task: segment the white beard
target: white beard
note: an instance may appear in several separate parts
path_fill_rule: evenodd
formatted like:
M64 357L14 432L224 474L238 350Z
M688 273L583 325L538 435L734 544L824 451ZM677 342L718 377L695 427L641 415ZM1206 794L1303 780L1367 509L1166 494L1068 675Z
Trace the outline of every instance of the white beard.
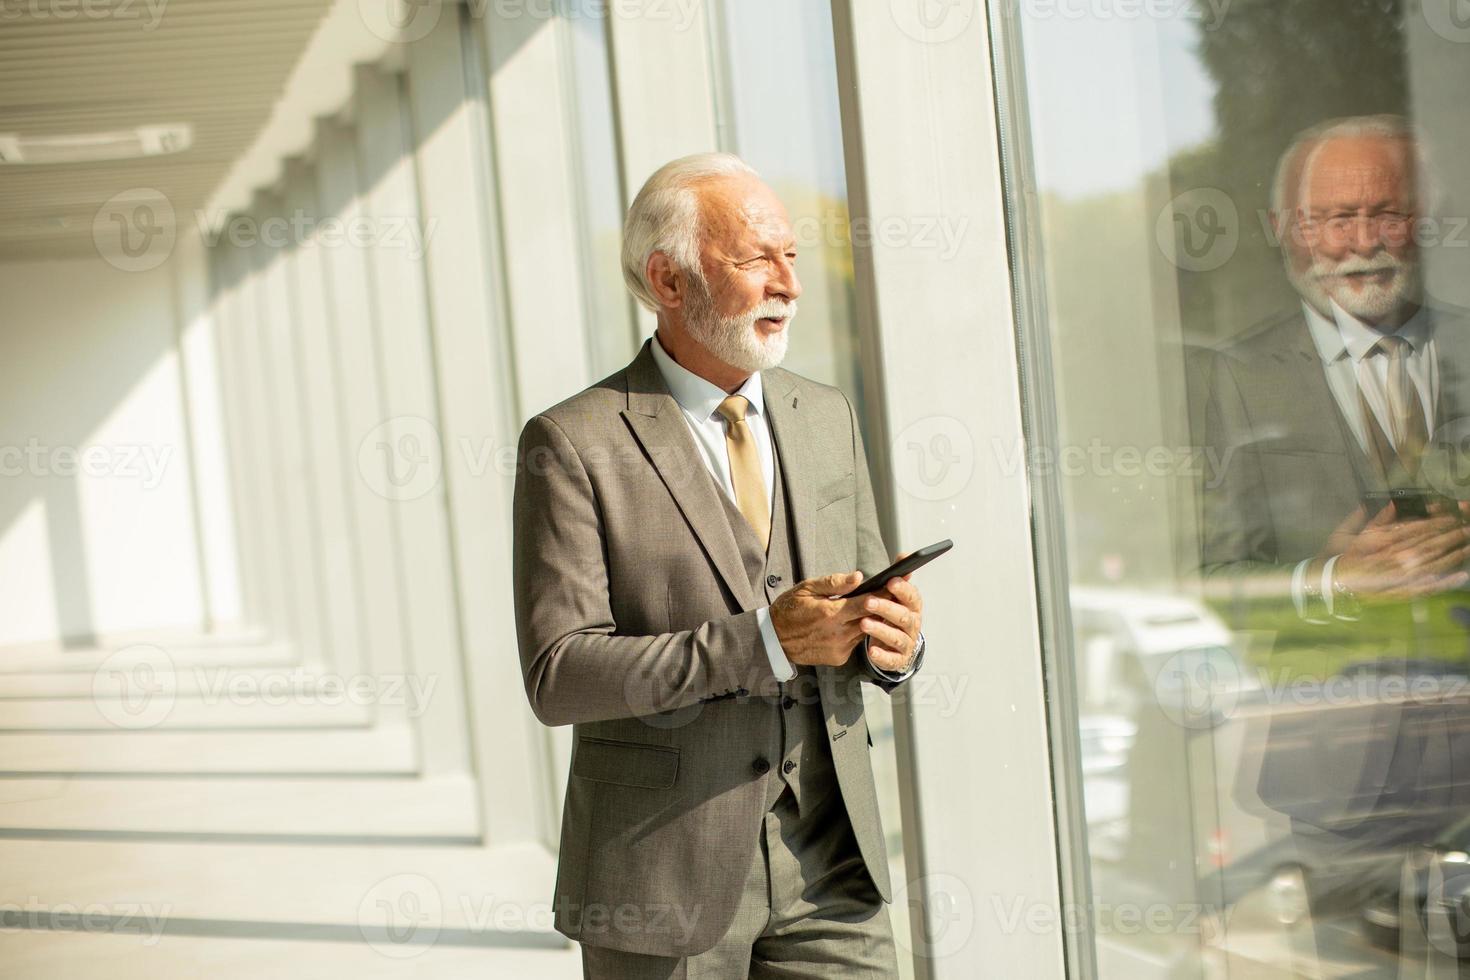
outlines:
M755 373L779 366L787 352L791 325L797 310L797 303L772 299L764 300L746 312L729 317L721 317L715 313L712 300L702 283L695 283L690 292L685 315L685 327L693 338L721 361L739 370ZM756 321L765 318L785 318L786 322L780 332L765 338L756 330Z
M1318 258L1305 276L1316 284L1318 290L1332 299L1344 310L1361 320L1373 324L1385 321L1406 308L1418 302L1420 283L1418 263L1402 261L1386 252L1371 259L1351 256L1337 263ZM1349 273L1393 270L1393 278L1385 285L1367 284L1355 289L1341 278Z
M1290 257L1287 257L1285 264L1288 277L1291 284L1304 301L1326 317L1331 318L1331 298L1320 280L1314 273L1314 266L1298 272L1293 266Z

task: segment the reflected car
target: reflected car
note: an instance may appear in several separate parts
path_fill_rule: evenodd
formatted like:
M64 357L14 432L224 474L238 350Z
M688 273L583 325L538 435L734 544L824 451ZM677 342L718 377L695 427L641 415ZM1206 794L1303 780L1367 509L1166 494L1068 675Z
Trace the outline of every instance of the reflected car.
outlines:
M1264 691L1257 673L1236 654L1233 634L1203 602L1187 596L1110 588L1073 587L1070 600L1077 649L1080 700L1083 712L1109 713L1136 718L1146 705L1157 705L1176 716L1183 712L1192 721L1220 722L1238 704L1259 699Z

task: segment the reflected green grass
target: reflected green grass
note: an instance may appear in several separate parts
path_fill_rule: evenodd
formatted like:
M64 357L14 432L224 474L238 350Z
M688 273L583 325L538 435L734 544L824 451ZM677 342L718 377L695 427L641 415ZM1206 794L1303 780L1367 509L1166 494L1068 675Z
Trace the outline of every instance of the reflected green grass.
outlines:
M1470 667L1470 631L1458 621L1458 616L1470 620L1470 592L1451 592L1414 602L1365 602L1358 620L1315 624L1301 620L1288 596L1209 601L1209 605L1223 620L1246 639L1245 651L1248 661L1274 683L1302 679L1320 679L1336 675L1351 664L1388 659L1433 659Z

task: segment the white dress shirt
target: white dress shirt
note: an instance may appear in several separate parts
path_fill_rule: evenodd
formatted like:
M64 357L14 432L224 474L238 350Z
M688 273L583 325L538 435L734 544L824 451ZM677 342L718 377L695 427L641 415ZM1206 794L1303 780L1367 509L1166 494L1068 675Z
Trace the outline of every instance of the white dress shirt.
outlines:
M725 420L716 411L728 395L725 391L675 362L655 336L651 348L654 359L687 424L705 466L732 502L737 503L728 457ZM743 395L749 403L746 420L757 447L766 493L767 507L773 507L775 472L775 461L772 439L764 406L761 376L757 371L734 394ZM758 623L773 673L778 681L788 681L796 677L796 670L781 646L771 619L769 605L756 610Z
M1333 302L1334 319L1330 320L1308 304L1303 304L1310 332L1317 348L1330 389L1343 416L1347 420L1363 451L1372 453L1367 427L1359 405L1358 366L1384 334L1345 311ZM1433 433L1439 382L1439 370L1430 314L1422 307L1395 333L1410 343L1411 352L1406 355L1408 372L1421 400L1428 431ZM1375 355L1366 361L1375 384L1368 385L1363 395L1384 433L1393 441L1393 430L1387 404L1387 377L1389 357Z
M1387 402L1388 356L1374 356L1367 360L1371 384L1360 385L1358 366L1384 334L1342 309L1334 300L1330 319L1304 301L1303 311L1331 392L1343 418L1347 421L1361 449L1370 454L1374 451L1359 396L1359 389L1382 430L1392 444L1393 428ZM1431 315L1423 306L1395 332L1411 345L1406 357L1408 373L1420 399L1429 433L1434 431L1439 385L1439 368ZM1306 570L1312 559L1305 559L1294 568L1291 584L1292 598L1298 614L1306 618ZM1331 557L1323 567L1321 593L1329 616L1334 613L1332 582L1337 556Z

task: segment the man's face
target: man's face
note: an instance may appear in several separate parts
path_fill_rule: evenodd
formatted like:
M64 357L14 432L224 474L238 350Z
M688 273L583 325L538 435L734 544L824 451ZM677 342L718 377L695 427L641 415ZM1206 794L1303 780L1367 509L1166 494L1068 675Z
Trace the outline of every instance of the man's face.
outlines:
M801 286L794 267L796 256L794 237L786 211L774 193L756 177L740 176L711 181L701 189L703 232L700 259L705 283L692 282L684 312L685 325L692 336L721 360L743 370L758 371L777 365L784 356Z
M1343 309L1370 324L1397 323L1418 303L1419 279L1418 256L1412 234L1416 210L1412 156L1407 141L1377 137L1334 139L1320 145L1312 156L1303 175L1300 214L1303 237L1314 261L1306 275Z

